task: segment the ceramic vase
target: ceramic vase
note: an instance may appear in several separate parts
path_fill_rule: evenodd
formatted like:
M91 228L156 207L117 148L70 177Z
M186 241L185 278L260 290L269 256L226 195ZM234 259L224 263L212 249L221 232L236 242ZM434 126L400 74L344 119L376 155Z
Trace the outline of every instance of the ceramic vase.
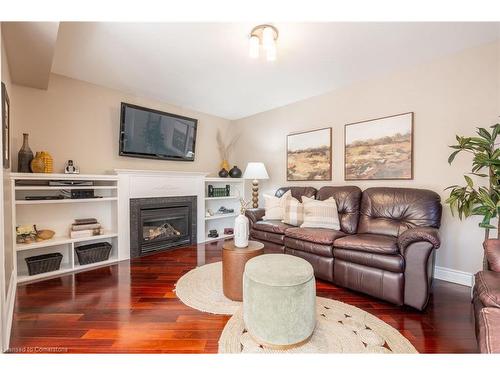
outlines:
M233 167L229 172L229 176L232 178L240 178L242 175L242 171L237 166L233 166Z
M236 217L234 227L234 243L236 247L243 248L248 247L249 231L249 219L243 214L241 214Z
M230 167L228 162L225 158L223 161L222 159L221 166L220 164L221 169L226 169L224 170L229 171Z
M228 172L227 170L223 168L224 169L221 169L218 173L219 177L224 178L228 177Z
M44 163L44 173L53 173L53 159L51 155L46 151L42 151L41 154L42 159L43 157Z
M45 167L45 163L43 158L42 157L41 152L36 152L36 154L34 158L32 160L30 164L31 170L34 173L44 173Z
M21 148L18 153L18 172L25 173L30 173L31 171L30 164L33 158L33 153L29 146L29 134L25 133L23 133L23 144Z

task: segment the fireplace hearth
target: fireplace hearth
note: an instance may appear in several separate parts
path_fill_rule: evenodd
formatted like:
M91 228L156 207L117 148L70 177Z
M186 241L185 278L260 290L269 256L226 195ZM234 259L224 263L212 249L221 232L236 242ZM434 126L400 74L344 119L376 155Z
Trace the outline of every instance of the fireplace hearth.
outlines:
M130 200L130 226L131 230L130 235L131 247L130 245L131 258L142 256L156 252L196 243L196 196L182 196L177 197L139 198Z

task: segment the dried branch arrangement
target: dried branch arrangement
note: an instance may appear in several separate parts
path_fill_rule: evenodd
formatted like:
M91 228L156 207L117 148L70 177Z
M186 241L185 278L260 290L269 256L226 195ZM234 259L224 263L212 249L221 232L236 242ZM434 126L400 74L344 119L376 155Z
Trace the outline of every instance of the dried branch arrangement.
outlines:
M240 138L240 134L235 134L232 138L228 140L224 140L224 138L228 138L222 136L220 129L218 129L216 134L217 146L220 154L221 160L228 160L231 152L234 146Z
M244 215L246 211L250 206L251 202L249 200L245 200L242 198L240 198L240 203L241 205L240 212L243 216Z

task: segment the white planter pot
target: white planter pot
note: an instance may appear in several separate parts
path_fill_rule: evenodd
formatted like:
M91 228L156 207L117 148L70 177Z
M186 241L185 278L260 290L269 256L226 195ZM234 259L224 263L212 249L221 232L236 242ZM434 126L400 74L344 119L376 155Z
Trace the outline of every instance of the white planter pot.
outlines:
M234 243L236 247L244 248L248 246L249 230L249 220L245 215L241 214L236 217L235 221L234 230Z

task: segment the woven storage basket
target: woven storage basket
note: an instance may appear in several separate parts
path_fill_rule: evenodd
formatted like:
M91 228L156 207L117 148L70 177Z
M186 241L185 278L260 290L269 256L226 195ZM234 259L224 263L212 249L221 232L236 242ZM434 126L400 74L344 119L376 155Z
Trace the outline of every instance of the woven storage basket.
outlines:
M81 265L89 264L103 261L108 260L112 247L111 243L105 242L97 243L79 246L75 248L79 263Z
M60 266L63 256L61 253L49 253L51 254L46 254L25 258L28 268L29 276L53 271L59 270Z

